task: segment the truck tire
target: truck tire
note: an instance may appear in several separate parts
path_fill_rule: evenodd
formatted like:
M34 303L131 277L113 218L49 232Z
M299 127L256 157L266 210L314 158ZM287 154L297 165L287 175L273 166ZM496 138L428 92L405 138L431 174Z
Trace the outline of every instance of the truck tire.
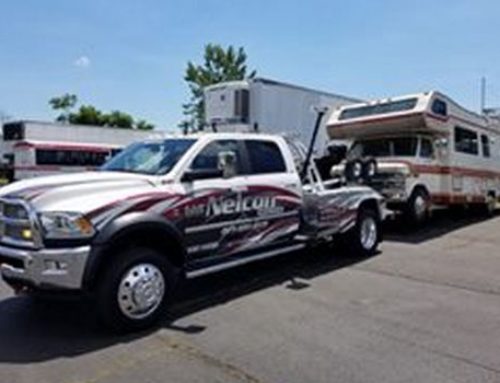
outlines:
M105 326L117 332L128 332L135 331L153 326L165 315L177 281L179 273L165 256L153 249L142 247L129 247L114 256L112 261L107 265L98 283L95 299L100 319Z
M430 212L429 208L430 204L430 200L429 195L426 190L421 188L418 188L414 190L407 203L405 214L406 218L410 225L418 227L423 225L429 218Z
M355 256L360 256L367 257L373 255L377 252L378 246L381 240L381 229L380 220L377 213L373 209L367 208L361 208L358 213L355 227L350 232L347 239L349 246L354 253Z

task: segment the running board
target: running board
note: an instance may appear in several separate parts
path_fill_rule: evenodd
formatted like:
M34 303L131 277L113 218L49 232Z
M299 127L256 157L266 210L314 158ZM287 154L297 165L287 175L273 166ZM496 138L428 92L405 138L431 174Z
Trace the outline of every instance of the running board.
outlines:
M192 271L186 273L186 277L190 279L221 271L227 269L260 260L273 257L287 252L291 252L300 250L306 247L306 244L295 244L297 245L290 246L283 248L272 250L267 252L261 253L255 255L233 260L216 265Z

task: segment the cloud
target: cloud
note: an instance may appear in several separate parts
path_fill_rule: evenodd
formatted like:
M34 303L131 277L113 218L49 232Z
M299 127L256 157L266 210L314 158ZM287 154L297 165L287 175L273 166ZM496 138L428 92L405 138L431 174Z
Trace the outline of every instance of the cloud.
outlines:
M82 68L83 69L88 68L91 64L91 60L86 56L81 56L74 61L74 65L78 68Z

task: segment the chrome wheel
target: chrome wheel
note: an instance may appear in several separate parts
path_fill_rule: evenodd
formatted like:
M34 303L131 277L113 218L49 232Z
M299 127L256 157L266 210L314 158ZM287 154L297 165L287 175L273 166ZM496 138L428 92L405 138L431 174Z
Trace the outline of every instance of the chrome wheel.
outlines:
M497 202L495 197L491 195L488 195L486 198L486 213L489 215L493 215L495 211L496 207L496 202Z
M360 243L364 249L370 251L376 246L378 237L378 228L376 220L372 216L367 216L363 218L360 227Z
M427 202L425 198L421 195L417 195L414 201L414 208L415 216L418 221L422 221L426 218L427 210Z
M143 319L154 313L156 309L160 306L165 294L165 281L162 272L153 264L144 263L134 266L125 273L120 281L117 298L121 312L128 318L136 320Z

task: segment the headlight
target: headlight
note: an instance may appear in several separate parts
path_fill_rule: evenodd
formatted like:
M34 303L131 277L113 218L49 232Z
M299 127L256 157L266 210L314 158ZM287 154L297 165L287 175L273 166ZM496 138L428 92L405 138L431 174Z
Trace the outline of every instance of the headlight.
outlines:
M358 182L360 179L362 175L363 170L363 166L362 162L358 160L353 160L355 161L350 161L346 163L345 170L345 175L346 179L350 182Z
M71 212L49 212L40 214L40 221L43 229L44 237L51 239L78 239L89 238L94 235L95 231L90 221L79 213Z
M361 177L363 168L361 163L357 161L353 163L352 173L353 175L356 179Z
M363 164L363 177L368 180L372 178L376 175L377 171L377 164L375 160L372 159L367 161Z

